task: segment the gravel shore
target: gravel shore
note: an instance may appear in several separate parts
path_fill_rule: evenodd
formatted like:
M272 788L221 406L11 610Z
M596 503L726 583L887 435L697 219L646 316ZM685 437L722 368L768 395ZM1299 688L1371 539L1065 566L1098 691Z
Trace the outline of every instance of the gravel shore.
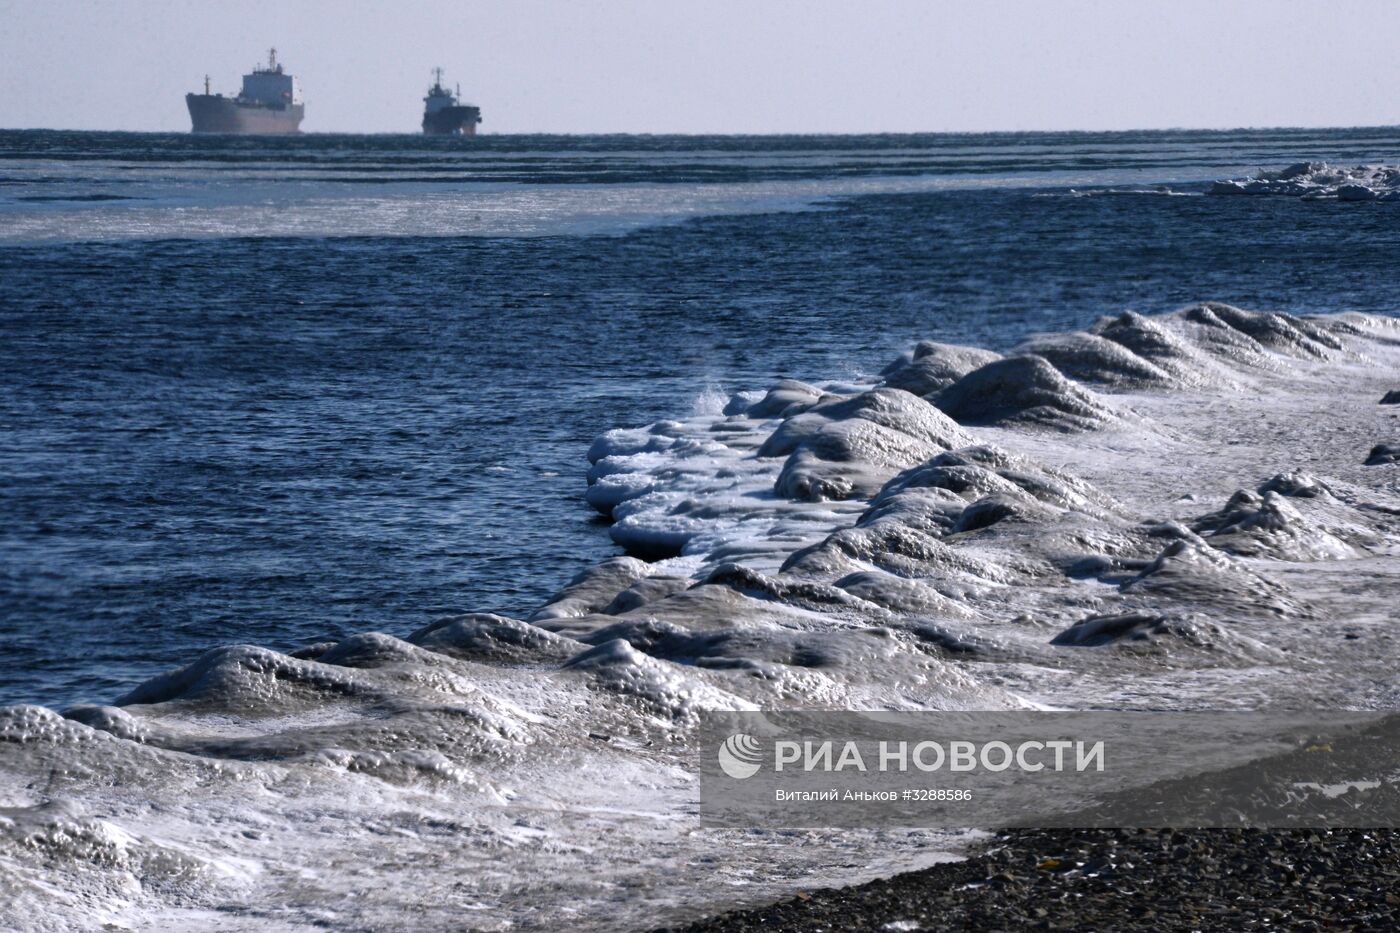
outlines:
M692 933L734 933L758 930L843 931L986 930L1400 930L1400 832L1393 830L1362 831L1126 830L1076 831L1011 831L995 838L968 859L849 888L817 890L765 907L731 912L681 928Z

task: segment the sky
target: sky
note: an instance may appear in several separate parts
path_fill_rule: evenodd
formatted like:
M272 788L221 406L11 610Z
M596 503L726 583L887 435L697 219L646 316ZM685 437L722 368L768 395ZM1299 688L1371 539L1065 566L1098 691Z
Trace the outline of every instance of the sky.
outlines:
M1341 0L1117 0L1005 0L653 0L400 0L390 3L337 0L138 0L0 0L0 127L184 131L190 126L182 95L200 88L207 72L215 91L236 92L241 76L275 44L287 69L299 77L306 103L305 132L416 132L433 65L483 109L482 133L805 133L1391 125L1400 123L1400 3Z

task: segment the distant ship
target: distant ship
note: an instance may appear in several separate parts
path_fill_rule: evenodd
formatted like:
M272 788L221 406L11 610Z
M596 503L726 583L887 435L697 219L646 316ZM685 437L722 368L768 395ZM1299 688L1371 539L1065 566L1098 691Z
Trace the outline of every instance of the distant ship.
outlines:
M276 48L270 50L266 67L255 66L252 72L242 77L242 89L237 97L227 98L220 94L209 93L209 76L205 77L204 93L185 95L194 133L257 134L285 134L298 132L305 111L298 82L294 76L284 73L282 65L276 61Z
M455 94L442 86L442 68L434 68L435 82L424 99L425 109L422 121L422 131L428 135L465 135L474 136L481 119L480 107L460 102L460 86Z

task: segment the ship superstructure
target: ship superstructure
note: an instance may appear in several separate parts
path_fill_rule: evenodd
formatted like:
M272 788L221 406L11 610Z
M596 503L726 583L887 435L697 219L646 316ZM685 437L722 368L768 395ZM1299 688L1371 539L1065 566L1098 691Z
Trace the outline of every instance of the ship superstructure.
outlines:
M280 134L297 132L304 115L304 106L297 78L286 72L277 60L275 48L270 50L266 66L256 66L242 78L242 88L238 96L231 98L210 92L207 75L203 94L187 94L186 99L195 133Z
M460 102L460 86L455 93L446 89L442 83L443 68L434 68L433 72L435 80L424 99L425 107L422 123L423 133L430 135L475 135L481 119L480 107Z

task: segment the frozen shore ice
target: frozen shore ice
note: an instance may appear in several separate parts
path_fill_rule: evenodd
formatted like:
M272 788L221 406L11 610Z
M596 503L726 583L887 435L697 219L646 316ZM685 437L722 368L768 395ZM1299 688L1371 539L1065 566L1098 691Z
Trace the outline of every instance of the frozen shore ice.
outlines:
M922 343L866 386L783 381L768 391L739 393L719 412L604 434L589 453L589 503L613 519L612 536L630 552L583 572L525 621L477 612L438 620L409 634L365 633L285 655L253 646L219 647L101 707L0 709L0 921L14 929L219 923L248 930L302 925L506 929L649 927L823 883L846 883L943 859L961 840L934 832L697 833L690 740L699 710L808 707L833 709L1238 708L1283 704L1392 709L1400 700L1392 606L1400 603L1400 489L1392 407L1380 404L1400 364L1400 320L1356 315L1305 318L1208 303L1163 316L1115 315L1077 334L1031 335L1008 355Z

